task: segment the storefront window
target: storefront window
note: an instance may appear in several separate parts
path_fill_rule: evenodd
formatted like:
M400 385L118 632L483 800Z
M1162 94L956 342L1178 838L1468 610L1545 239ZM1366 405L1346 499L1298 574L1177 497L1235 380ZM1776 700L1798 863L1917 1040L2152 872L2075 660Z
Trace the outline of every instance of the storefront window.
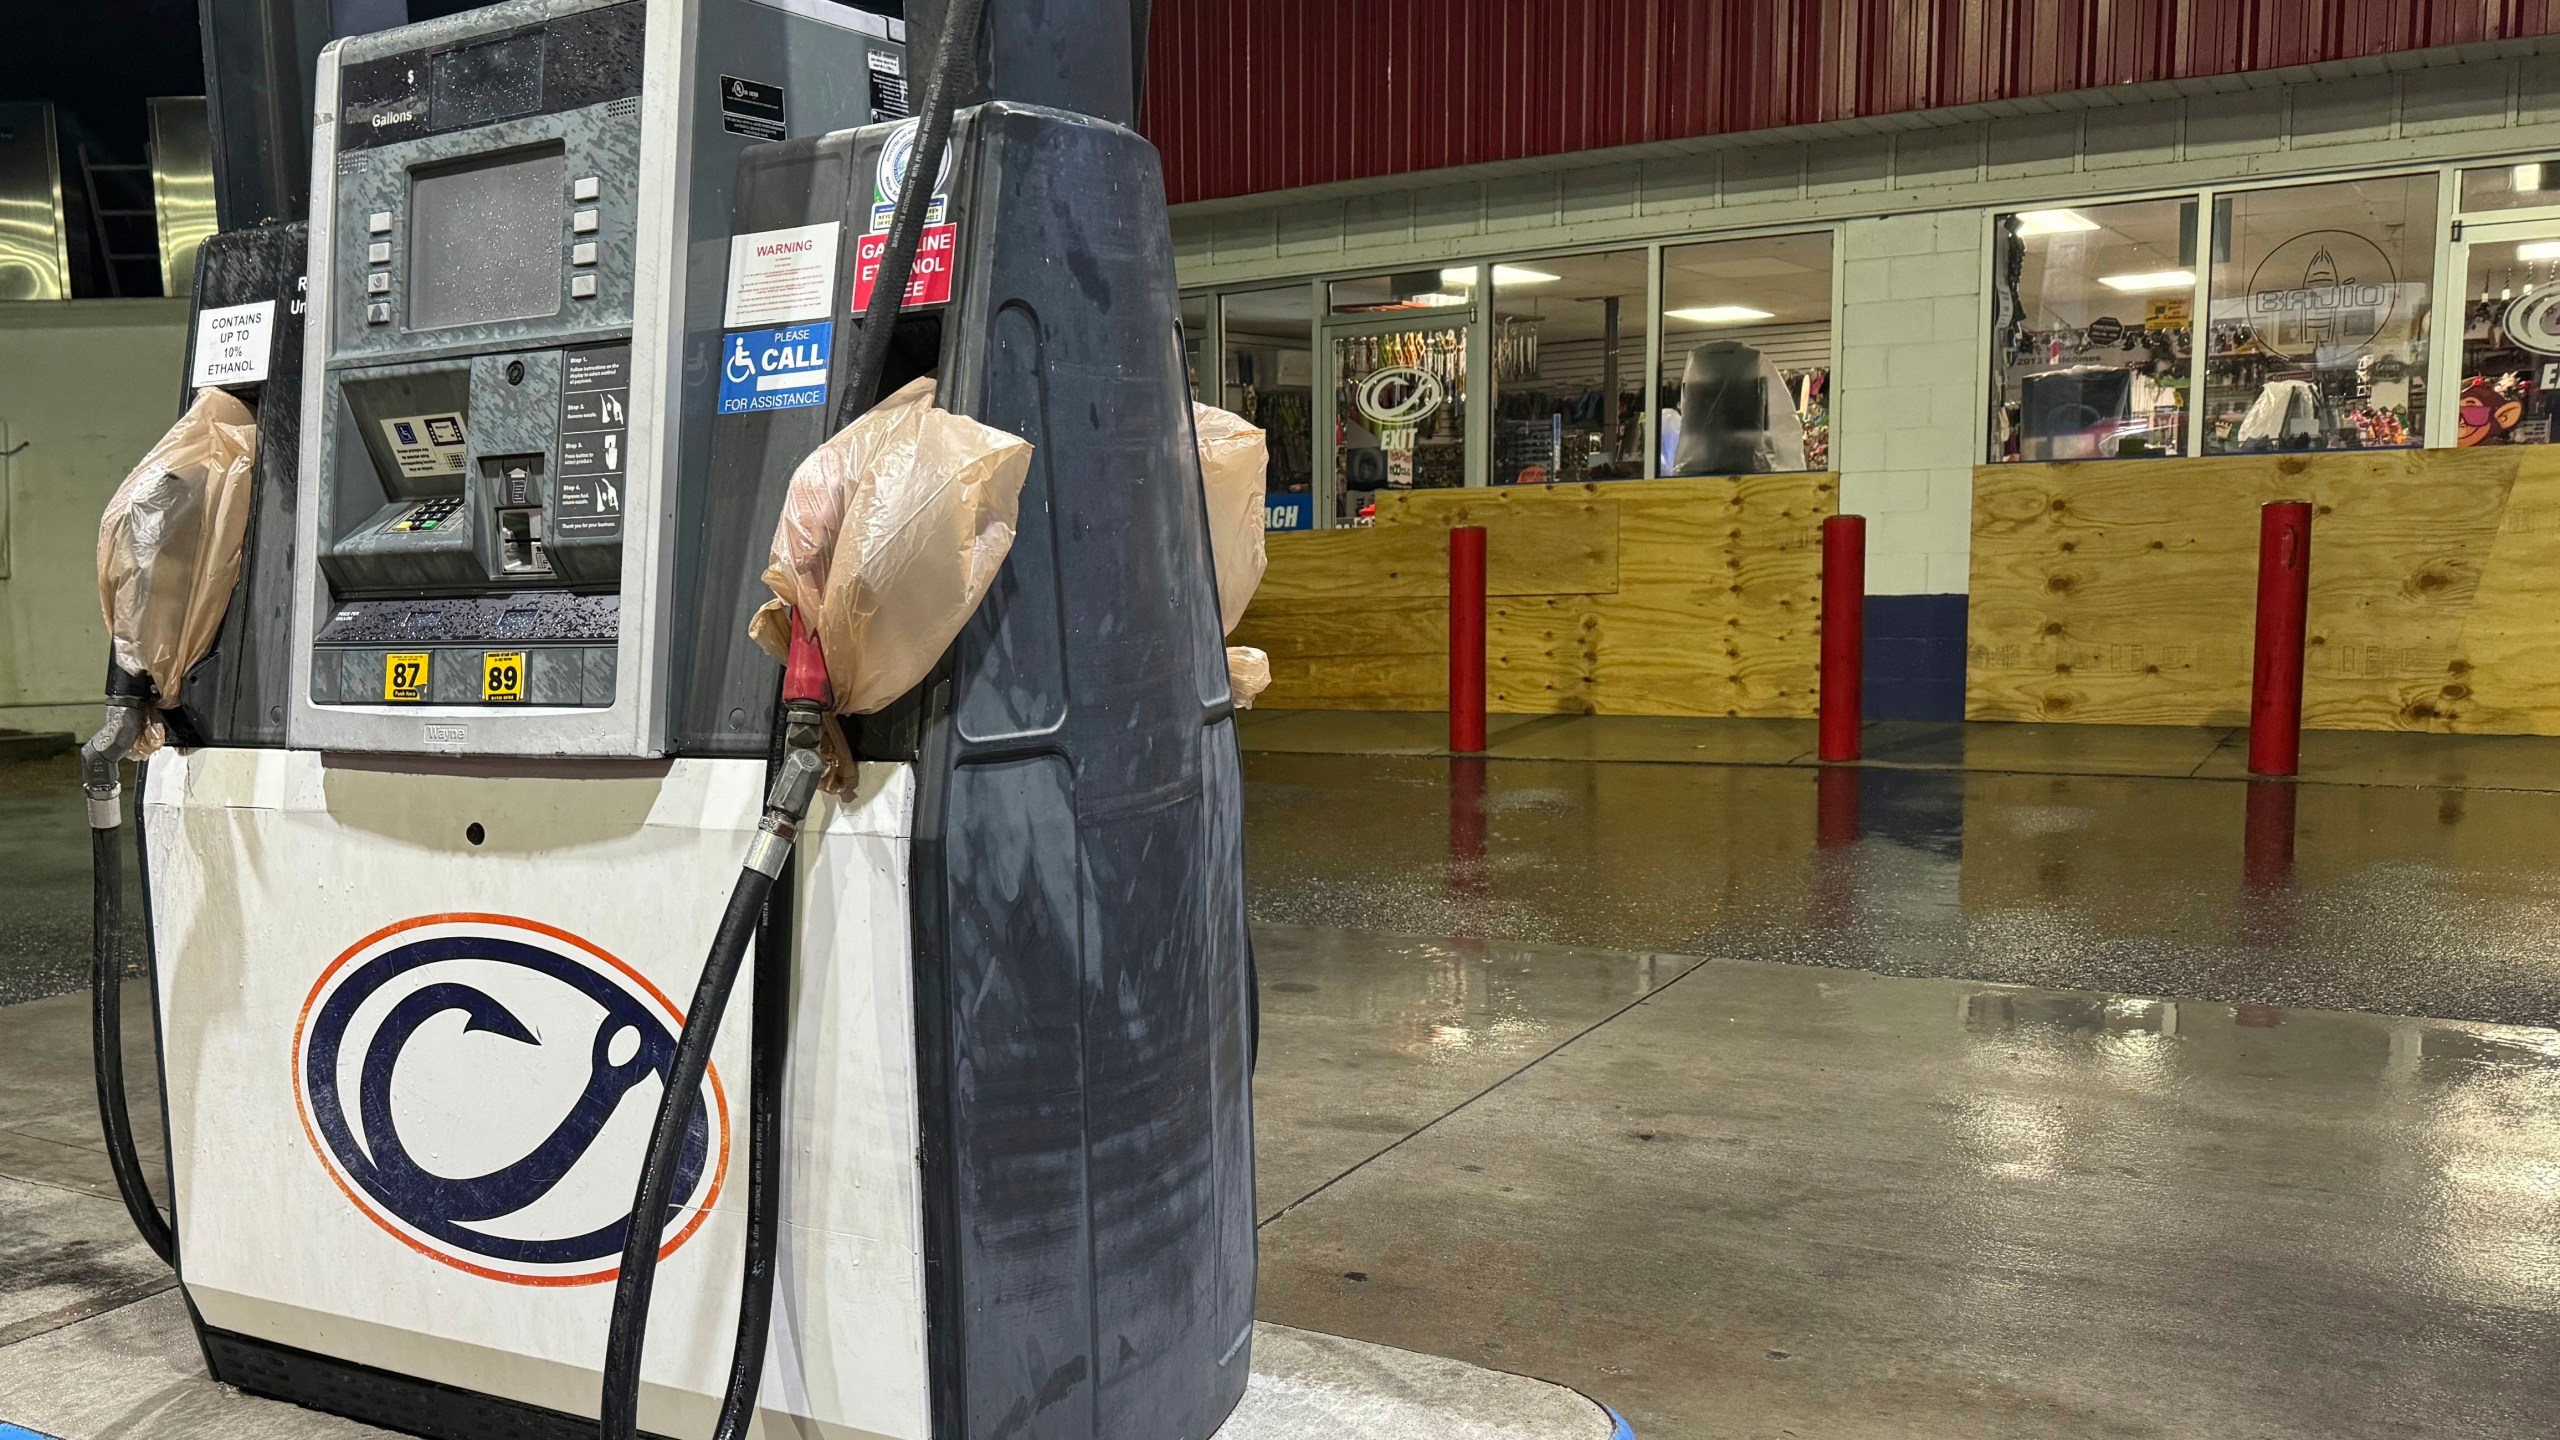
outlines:
M1370 330L1334 335L1337 524L1358 525L1373 516L1376 491L1418 488L1455 488L1465 485L1465 432L1467 325L1460 323Z
M1640 477L1644 474L1644 373L1647 333L1645 251L1631 250L1598 255L1549 258L1491 266L1494 295L1492 357L1495 399L1492 484L1578 483L1587 480Z
M1267 526L1275 530L1314 529L1313 466L1313 321L1309 287L1301 284L1269 290L1230 293L1220 297L1224 334L1220 404L1267 431Z
M2412 175L2238 193L2216 200L2206 376L2205 449L2218 453L2417 445L2423 438L2427 337L2434 255L2435 177Z
M2560 208L2560 155L2544 159L2465 169L2460 176L2461 210L2471 212L2549 208Z
M1656 385L1658 472L1665 475L1710 475L1828 469L1832 301L1832 236L1826 232L1668 247L1664 250L1662 371Z
M1991 461L1996 462L2173 456L2185 453L2188 378L2192 349L2195 200L2174 199L2034 210L1999 216L1994 235Z
M2464 254L2462 372L2454 439L2457 446L2552 443L2560 416L2560 225L2546 223L2472 229L2472 236L2459 248Z

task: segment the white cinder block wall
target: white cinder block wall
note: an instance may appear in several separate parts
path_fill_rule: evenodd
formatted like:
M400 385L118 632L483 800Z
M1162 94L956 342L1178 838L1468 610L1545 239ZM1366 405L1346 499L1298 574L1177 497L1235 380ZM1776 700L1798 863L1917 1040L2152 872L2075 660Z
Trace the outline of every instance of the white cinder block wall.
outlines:
M1972 210L1852 220L1843 225L1839 332L1841 353L1833 443L1843 512L1868 516L1868 592L1876 595L1963 594L1968 588L1971 476L1981 432L1985 219Z

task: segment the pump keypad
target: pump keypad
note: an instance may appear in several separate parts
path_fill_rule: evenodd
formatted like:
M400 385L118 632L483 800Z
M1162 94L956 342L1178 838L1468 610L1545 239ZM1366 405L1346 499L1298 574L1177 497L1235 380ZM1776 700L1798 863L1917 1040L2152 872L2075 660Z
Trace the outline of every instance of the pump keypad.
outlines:
M425 532L438 530L458 512L463 502L460 496L432 499L414 504L403 516L385 528L393 531L408 532Z

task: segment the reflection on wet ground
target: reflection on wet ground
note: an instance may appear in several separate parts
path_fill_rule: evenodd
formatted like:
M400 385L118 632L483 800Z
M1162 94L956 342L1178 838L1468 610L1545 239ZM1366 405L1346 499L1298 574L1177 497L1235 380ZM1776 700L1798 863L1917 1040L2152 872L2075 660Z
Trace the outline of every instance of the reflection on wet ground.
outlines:
M1824 968L1263 925L1258 932L1267 997L1259 1103L1265 1317L1508 1368L1576 1385L1623 1411L1643 1436L2509 1436L2544 1432L2560 1400L2560 1260L2560 1039L2548 1031L1880 976Z
M1246 762L1251 900L1257 920L1396 933L1649 950L2224 1001L2544 1024L2560 1016L2560 797L2544 793L2073 775L1248 753Z

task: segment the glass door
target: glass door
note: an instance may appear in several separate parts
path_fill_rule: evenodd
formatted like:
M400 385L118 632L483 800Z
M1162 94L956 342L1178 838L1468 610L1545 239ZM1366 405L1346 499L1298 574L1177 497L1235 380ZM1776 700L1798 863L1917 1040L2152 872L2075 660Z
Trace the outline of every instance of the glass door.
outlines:
M2560 218L2502 223L2466 223L2452 246L2451 274L2463 277L2452 315L2459 315L2459 347L2442 346L2439 364L2458 361L2458 369L2440 379L2436 434L2452 436L2457 447L2551 443L2560 437Z
M1324 420L1331 520L1336 527L1370 524L1380 492L1465 486L1474 472L1469 410L1470 367L1479 308L1474 292L1478 266L1331 282L1323 348L1330 413Z

